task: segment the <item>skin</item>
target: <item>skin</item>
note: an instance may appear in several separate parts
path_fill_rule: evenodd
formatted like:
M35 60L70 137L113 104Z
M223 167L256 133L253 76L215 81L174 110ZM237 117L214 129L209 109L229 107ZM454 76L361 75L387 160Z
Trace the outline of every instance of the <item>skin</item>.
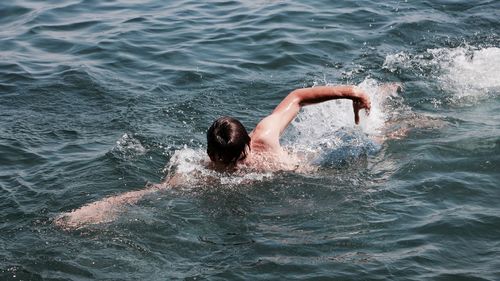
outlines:
M248 166L258 167L262 166L262 162L276 161L277 162L287 162L292 165L294 160L284 151L280 144L280 138L284 131L295 118L300 111L301 107L337 99L349 99L353 101L353 109L355 117L355 123L359 124L359 111L362 109L369 111L371 107L371 103L368 95L360 89L354 86L319 86L319 87L296 89L289 94L277 106L270 115L261 120L250 134L251 140L250 149L247 153L247 158L237 164L244 164ZM215 167L224 168L223 163L213 163ZM224 167L226 168L234 168L236 167ZM266 161L262 161L264 157Z
M371 106L368 95L355 86L322 86L318 87L298 89L293 91L282 100L270 115L261 120L250 134L251 139L249 155L238 164L262 167L262 162L279 162L283 160L293 162L280 145L280 137L299 112L301 107L336 99L349 99L353 101L353 108L355 116L355 124L359 123L359 110L364 109L369 111ZM72 211L64 213L55 218L54 224L66 230L78 229L90 225L110 222L114 220L123 209L123 206L134 204L147 195L181 184L183 180L181 175L176 174L160 184L150 186L141 190L127 192L119 195L106 198L85 205ZM223 163L213 163L212 168L218 169ZM221 167L225 169L235 167Z

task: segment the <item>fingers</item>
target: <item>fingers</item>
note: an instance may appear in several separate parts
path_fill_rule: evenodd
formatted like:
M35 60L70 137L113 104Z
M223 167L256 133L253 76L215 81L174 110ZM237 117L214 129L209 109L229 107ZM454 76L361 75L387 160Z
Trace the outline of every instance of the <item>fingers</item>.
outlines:
M356 101L353 102L353 107L355 122L355 124L359 124L359 119L360 121L359 115L359 111L362 107L362 106L361 102L360 102L356 100Z
M370 115L371 103L369 99L365 99L363 100L354 100L353 103L353 107L355 122L356 125L359 124L360 120L359 112L361 109L365 109L367 115Z
M371 101L368 99L366 99L360 107L361 108L359 109L364 108L366 112L366 115L369 115L370 114L371 106Z

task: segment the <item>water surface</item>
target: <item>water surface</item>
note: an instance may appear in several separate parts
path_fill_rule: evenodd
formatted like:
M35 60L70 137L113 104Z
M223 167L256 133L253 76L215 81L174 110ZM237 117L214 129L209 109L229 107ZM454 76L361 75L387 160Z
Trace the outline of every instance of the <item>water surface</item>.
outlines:
M292 3L281 1L32 1L14 0L0 3L0 280L299 280L308 279L349 280L498 280L500 273L500 193L498 189L500 158L500 1L296 1ZM143 188L149 182L157 183L176 170L207 172L199 163L204 157L206 128L220 115L233 115L250 128L269 113L286 94L295 88L327 84L358 84L370 93L376 106L358 128L354 126L348 104L334 102L303 110L282 141L291 150L309 155L318 169L307 173L284 172L251 174L245 178L223 175L217 184L196 184L149 195L135 205L126 206L115 220L68 231L52 224L59 214L105 197ZM379 97L377 87L386 82L401 82L405 88L398 96Z

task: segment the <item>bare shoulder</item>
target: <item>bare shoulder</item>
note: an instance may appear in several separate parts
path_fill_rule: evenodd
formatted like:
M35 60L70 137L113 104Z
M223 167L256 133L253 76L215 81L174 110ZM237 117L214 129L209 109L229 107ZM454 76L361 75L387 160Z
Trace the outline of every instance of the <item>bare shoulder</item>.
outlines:
M268 150L274 150L280 147L279 141L280 133L280 129L277 123L279 116L276 114L271 114L263 119L257 124L255 128L251 133L251 146L252 150L257 150L261 151Z

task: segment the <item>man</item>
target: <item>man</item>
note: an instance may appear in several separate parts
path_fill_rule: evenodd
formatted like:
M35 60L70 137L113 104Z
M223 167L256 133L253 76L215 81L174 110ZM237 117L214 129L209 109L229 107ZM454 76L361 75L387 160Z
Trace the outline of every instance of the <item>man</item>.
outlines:
M239 164L245 164L249 166L262 166L264 158L266 163L273 162L288 165L293 164L293 159L283 149L280 145L279 138L290 123L297 115L302 106L314 104L335 99L349 99L353 101L353 107L355 118L355 123L359 124L359 110L365 109L369 112L371 105L368 95L355 86L321 86L317 87L297 89L291 92L274 110L271 114L259 122L250 135L239 121L230 117L221 117L214 122L207 132L207 152L215 168L233 168Z
M207 151L212 163L212 168L219 169L234 169L240 164L261 170L266 169L272 170L295 166L294 159L280 146L279 138L290 123L297 115L302 106L313 104L335 99L349 99L353 101L353 107L355 118L355 123L359 124L359 111L363 109L370 110L371 106L369 96L356 86L322 86L318 87L298 89L291 92L274 110L271 114L259 122L254 130L249 134L239 121L230 117L221 117L214 122L207 132ZM60 214L53 223L65 229L73 229L83 227L90 224L97 224L112 221L119 213L123 205L136 203L144 196L166 188L176 186L182 183L182 175L175 174L160 184L153 185L141 190L127 192L119 195L106 198L96 202L90 203L70 212Z

